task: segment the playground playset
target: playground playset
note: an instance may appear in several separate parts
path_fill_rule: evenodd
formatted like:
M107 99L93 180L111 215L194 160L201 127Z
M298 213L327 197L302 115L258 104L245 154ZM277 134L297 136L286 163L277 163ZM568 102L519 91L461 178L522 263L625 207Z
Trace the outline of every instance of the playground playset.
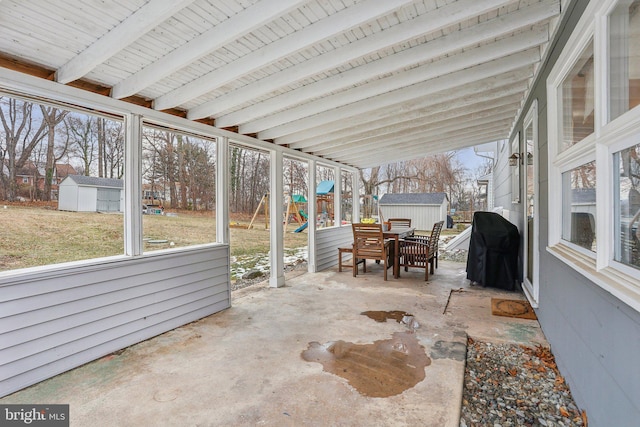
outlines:
M321 181L318 185L316 192L317 207L318 217L317 222L319 226L330 226L334 220L333 215L333 207L334 199L333 195L334 187L334 181ZM285 230L290 222L295 221L299 226L293 231L297 233L304 231L308 226L308 214L304 211L308 200L302 195L292 195L287 197L287 207L284 219ZM251 230L259 213L262 211L265 219L265 229L268 229L269 223L269 193L266 193L261 199L247 228Z

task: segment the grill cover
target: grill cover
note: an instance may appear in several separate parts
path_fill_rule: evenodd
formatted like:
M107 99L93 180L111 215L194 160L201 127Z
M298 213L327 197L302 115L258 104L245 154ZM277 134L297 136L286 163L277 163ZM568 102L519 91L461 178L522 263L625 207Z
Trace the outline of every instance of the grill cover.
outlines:
M509 290L515 290L517 277L519 242L520 237L517 227L497 213L487 212L475 212L473 218L472 229L467 264L467 279L485 286Z

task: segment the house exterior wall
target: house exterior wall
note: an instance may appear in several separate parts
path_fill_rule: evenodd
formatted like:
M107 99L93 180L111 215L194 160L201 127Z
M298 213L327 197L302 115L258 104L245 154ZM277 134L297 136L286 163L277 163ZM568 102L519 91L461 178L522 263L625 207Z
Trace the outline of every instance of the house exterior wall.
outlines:
M535 81L532 93L524 106L522 115L516 123L512 137L519 131L522 136L524 117L536 98L538 103L538 205L535 212L539 217L538 235L539 243L539 265L544 267L534 272L539 278L539 307L536 311L540 323L555 356L561 373L567 380L577 404L587 412L590 426L633 426L640 417L640 370L637 360L640 353L640 313L594 283L547 251L549 223L548 212L549 189L546 80L567 40L589 1L579 0L569 3L548 61L543 67L540 77ZM496 206L502 205L507 212L507 217L522 231L524 226L523 203L511 204L510 168L507 164L510 140L499 155L494 175Z
M495 200L494 195L494 189L493 176L491 173L488 179L487 192L487 210L492 211L495 206L494 201Z
M380 210L385 220L391 218L411 218L412 222L412 227L422 231L428 231L432 229L435 222L442 221L446 221L447 213L447 201L445 200L442 205L409 205L405 204L399 205L381 205Z
M10 276L0 279L0 310L3 318L0 324L0 397L108 354L224 309L230 307L229 245L217 245L195 250L178 251L113 261L80 267L76 264L43 272L39 269Z

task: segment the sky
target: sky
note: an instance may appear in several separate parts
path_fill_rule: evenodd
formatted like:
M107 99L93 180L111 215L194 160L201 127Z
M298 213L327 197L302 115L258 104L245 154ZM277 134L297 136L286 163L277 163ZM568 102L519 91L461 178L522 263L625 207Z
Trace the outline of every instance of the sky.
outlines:
M485 162L485 158L476 155L473 149L473 147L469 147L461 150L457 150L456 154L458 159L460 163L471 171L473 171L480 165Z

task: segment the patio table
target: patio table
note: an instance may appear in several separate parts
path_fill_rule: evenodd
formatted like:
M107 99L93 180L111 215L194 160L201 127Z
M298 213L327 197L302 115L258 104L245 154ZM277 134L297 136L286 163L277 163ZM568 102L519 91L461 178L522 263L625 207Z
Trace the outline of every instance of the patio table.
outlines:
M400 273L399 264L399 239L405 238L405 237L413 235L415 231L415 227L394 227L389 230L383 231L383 237L386 239L395 239L394 248L394 263L393 268L394 274L394 278L398 278Z

